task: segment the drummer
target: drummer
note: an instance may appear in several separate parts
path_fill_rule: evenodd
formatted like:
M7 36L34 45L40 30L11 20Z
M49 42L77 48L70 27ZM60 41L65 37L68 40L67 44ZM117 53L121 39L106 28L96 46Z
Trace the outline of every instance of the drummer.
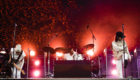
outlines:
M68 53L64 54L64 60L76 60L77 56L77 52L74 51L72 47L70 53Z

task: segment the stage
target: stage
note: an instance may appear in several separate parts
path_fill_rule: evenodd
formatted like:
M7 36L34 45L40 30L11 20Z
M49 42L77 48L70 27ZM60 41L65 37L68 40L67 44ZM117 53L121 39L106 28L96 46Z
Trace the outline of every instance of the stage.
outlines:
M23 78L19 79L7 78L0 78L0 80L140 80L140 78L135 78L131 79L127 78L120 79L106 78Z

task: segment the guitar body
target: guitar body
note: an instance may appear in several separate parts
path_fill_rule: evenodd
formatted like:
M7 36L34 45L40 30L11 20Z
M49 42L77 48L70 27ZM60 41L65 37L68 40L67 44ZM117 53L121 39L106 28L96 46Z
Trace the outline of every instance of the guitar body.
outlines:
M115 60L119 60L122 59L123 51L119 52L113 51L114 57Z
M19 70L20 70L23 75L25 75L25 74L24 70L23 70L15 64L16 60L12 59L10 65L11 67L15 67L14 66Z

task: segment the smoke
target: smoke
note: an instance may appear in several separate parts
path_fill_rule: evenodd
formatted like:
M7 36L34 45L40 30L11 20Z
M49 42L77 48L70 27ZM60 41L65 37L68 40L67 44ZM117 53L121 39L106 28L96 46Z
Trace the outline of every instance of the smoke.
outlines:
M93 43L92 35L89 29L86 29L86 26L89 22L89 25L93 32L96 38L96 40L94 40L95 48L95 53L99 53L103 52L104 48L106 47L110 47L111 44L114 39L115 35L117 31L122 31L122 24L124 24L124 32L126 37L125 39L128 45L129 49L129 50L133 50L139 42L140 38L139 40L140 28L139 29L140 22L139 24L140 20L139 15L140 17L140 10L139 12L140 7L138 3L138 1L129 1L124 0L122 1L110 0L106 1L101 0L97 1L91 1L88 7L87 7L83 9L79 12L79 16L82 16L83 19L80 19L78 24L81 26L82 25L83 25L80 30L84 33L81 37L82 37L81 43L80 45L81 47L87 44L92 43ZM79 18L78 16L77 18ZM81 13L83 14L80 14ZM81 23L82 22L84 23Z

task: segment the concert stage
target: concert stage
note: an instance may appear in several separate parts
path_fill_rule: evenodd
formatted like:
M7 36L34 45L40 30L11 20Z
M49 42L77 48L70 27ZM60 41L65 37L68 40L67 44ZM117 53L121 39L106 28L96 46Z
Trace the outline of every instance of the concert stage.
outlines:
M18 79L6 78L8 79L4 78L0 78L0 80L140 80L140 78L132 78L134 79L126 78L120 79L106 78L33 78L35 79L31 78L24 78Z

